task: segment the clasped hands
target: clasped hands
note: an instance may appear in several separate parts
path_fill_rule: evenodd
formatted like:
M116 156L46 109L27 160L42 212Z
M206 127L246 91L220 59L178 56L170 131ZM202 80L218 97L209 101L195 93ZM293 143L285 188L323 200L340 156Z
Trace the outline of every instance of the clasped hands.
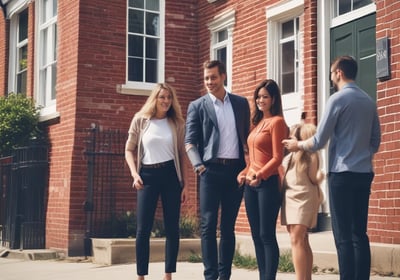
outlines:
M256 174L256 173L251 172L246 175L238 175L237 179L239 186L240 187L241 187L246 184L252 187L256 187L260 185L261 181L261 178L258 178Z

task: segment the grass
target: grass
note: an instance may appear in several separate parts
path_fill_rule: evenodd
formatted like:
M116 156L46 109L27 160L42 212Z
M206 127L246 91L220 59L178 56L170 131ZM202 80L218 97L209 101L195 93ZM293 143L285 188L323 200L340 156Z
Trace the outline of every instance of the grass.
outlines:
M248 255L243 255L239 253L241 252L236 251L233 260L233 265L236 267L245 269L254 270L258 268L257 261L255 257ZM281 272L294 272L294 266L292 260L290 251L285 251L280 255L279 262L278 271ZM193 252L193 254L189 257L188 261L194 263L203 261L202 260L201 254L197 254Z

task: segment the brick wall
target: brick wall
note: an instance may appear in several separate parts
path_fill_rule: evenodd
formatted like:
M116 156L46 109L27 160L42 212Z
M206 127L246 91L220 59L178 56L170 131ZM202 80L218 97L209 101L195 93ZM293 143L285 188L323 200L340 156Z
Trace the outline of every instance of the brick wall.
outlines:
M395 0L384 1L382 0L376 0L377 9L376 34L376 39L388 37L390 41L390 56L391 79L377 82L377 98L378 112L381 122L382 142L379 152L375 158L375 175L370 202L368 231L371 241L376 242L394 244L400 244L400 175L399 171L400 153L400 118L398 113L400 112L400 69L399 65L400 57L400 2Z
M52 155L47 237L47 247L58 248L68 248L68 255L80 254L85 227L85 215L83 208L87 185L86 162L83 156L85 135L83 130L94 124L104 129L117 129L127 132L131 119L145 101L147 97L124 95L116 92L117 85L125 83L126 39L126 1L99 1L90 0L86 1L59 1L59 49L57 91L57 110L60 114L60 123L50 126L50 135L52 139ZM195 35L196 22L194 1L168 1L166 8L166 41L165 80L176 88L185 116L188 102L198 96L197 84L198 78L195 70L197 39ZM197 211L197 194L191 169L187 166L191 175L190 181L190 199L183 207L183 212ZM121 197L117 200L126 206L120 206L126 209L134 209L132 199L135 195L129 180L124 190L126 201ZM127 166L125 172L129 175ZM59 228L59 223L64 224ZM161 215L159 210L157 217Z
M4 15L2 10L1 9L0 20L0 43L0 57L0 95L3 96L7 93L8 68L8 50L9 44L8 46L9 39L8 41L9 35L9 20L6 20L3 15Z

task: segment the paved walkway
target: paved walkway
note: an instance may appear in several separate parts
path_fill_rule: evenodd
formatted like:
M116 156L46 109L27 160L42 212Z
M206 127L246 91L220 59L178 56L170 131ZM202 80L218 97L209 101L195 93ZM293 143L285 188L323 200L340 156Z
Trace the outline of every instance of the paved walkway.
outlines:
M0 258L0 279L3 280L88 280L131 280L136 279L135 264L104 266L97 265L83 259L38 261L27 261L18 259ZM178 272L172 276L174 280L202 280L203 267L201 263L197 263L179 262L177 268ZM250 270L233 268L231 280L258 280L258 272L255 270ZM150 273L146 280L161 280L163 276L164 263L150 263ZM313 275L313 280L335 280L339 279L338 275L332 274ZM279 273L276 280L295 280L295 275L292 273ZM391 277L372 276L370 280L391 280L400 279Z

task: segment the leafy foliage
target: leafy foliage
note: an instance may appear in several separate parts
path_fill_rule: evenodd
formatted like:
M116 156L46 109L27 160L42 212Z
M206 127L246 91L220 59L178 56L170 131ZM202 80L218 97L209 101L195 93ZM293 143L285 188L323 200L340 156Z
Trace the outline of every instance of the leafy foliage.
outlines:
M199 226L198 219L194 216L189 215L185 215L180 217L180 237L183 238L195 238L199 237Z
M10 155L13 149L27 145L30 139L34 138L39 135L38 123L39 117L39 112L32 99L22 94L17 94L11 93L7 96L0 97L0 156L5 156Z

